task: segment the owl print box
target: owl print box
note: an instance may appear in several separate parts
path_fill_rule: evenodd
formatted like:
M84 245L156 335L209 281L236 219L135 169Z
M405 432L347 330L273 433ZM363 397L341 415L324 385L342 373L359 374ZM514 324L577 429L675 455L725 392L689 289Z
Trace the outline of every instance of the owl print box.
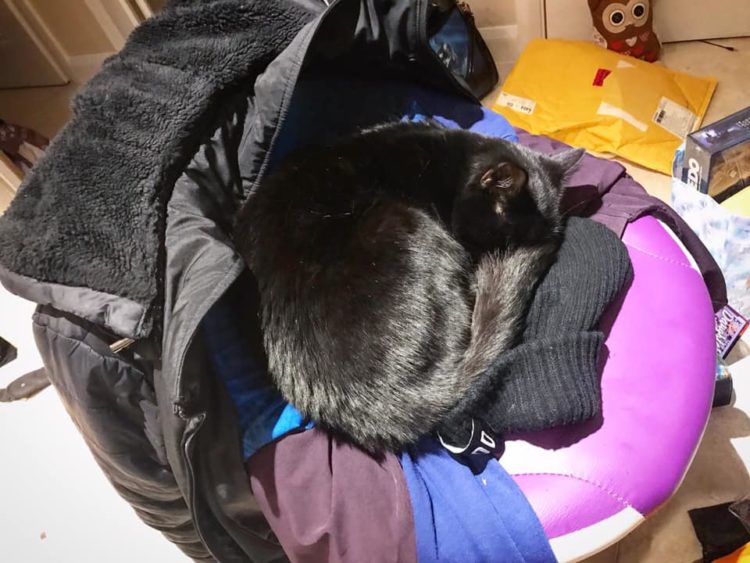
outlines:
M660 49L660 43L653 29L653 13L651 0L587 0L593 19L595 41L603 47L622 54L627 55L650 62L658 60Z

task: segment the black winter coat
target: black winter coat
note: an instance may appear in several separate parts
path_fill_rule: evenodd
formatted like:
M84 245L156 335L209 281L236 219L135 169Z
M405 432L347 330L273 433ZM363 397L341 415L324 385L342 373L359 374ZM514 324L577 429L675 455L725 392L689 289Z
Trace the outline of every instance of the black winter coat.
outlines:
M146 523L158 529L195 560L268 562L286 559L249 490L239 446L238 428L229 400L211 372L198 328L207 311L246 269L232 242L232 219L265 172L300 76L352 75L403 77L466 96L472 96L426 46L428 0L338 0L328 10L321 0L174 0L161 14L137 28L122 51L105 62L104 68L76 97L72 119L25 182L0 224L0 280L10 291L39 304L33 320L36 340L49 376L71 416L109 480Z

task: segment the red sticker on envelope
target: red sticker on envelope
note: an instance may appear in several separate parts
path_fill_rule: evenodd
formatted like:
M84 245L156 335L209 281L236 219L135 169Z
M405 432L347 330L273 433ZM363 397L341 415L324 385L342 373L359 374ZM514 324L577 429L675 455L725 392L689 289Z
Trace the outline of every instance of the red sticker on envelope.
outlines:
M593 86L602 87L604 82L605 78L613 71L599 67L593 81Z

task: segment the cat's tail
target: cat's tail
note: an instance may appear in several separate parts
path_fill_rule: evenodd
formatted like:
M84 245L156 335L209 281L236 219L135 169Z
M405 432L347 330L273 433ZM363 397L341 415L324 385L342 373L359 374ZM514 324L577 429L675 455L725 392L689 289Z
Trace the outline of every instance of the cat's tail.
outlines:
M553 262L556 255L557 245L551 242L541 246L517 248L503 253L498 252L485 255L481 260L476 271L476 298L472 317L471 340L464 357L462 373L462 380L469 388L496 359L501 354L517 344L522 334L526 315L537 285Z

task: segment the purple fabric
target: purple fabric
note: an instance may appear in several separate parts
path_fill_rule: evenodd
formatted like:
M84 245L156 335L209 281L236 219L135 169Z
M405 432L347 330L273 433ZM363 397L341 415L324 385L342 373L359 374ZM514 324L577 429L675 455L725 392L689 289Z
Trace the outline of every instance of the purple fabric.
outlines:
M315 429L291 434L262 448L246 462L246 468L254 496L291 562L412 561L502 561L510 563L547 563L555 561L541 524L524 495L506 471L492 460L476 476L471 469L453 459L446 450L431 440L425 440L416 448L401 456L401 464L391 453L377 461L356 448L338 443L326 433Z
M710 294L715 312L727 304L726 285L722 274L714 259L697 236L670 206L646 192L643 187L629 176L622 165L616 162L602 159L587 154L579 167L566 184L564 204L571 214L589 217L606 225L622 237L626 225L642 216L650 215L666 223L680 239L698 264ZM520 143L544 153L556 152L568 146L563 143L546 137L534 135L516 128Z
M415 531L409 494L398 459L392 453L378 461L352 446L341 444L325 432L315 429L289 435L262 448L246 462L246 467L253 494L290 561L311 563L388 562L417 562Z
M715 353L713 313L709 296L702 278L661 225L653 217L644 217L628 225L623 238L630 255L634 272L633 282L621 302L613 304L602 319L602 326L608 334L602 380L602 417L580 425L527 435L519 438L537 447L516 449L513 443L508 443L503 463L512 468L511 472L539 516L549 537L558 537L593 524L630 506L646 516L670 497L682 479L696 450L709 415L714 385Z
M504 469L493 460L474 470L454 459L442 446L432 439L424 439L418 446L399 456L411 497L416 531L417 553L420 562L499 561L506 563L552 563L556 560L538 518L520 489Z

